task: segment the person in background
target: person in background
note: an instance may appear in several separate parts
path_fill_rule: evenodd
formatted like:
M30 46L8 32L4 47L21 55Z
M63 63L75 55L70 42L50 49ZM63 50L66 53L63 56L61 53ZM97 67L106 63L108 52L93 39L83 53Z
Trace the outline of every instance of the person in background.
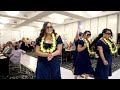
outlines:
M19 41L19 48L25 51L27 51L26 48L25 42L26 43L24 36L22 39L22 40Z
M4 56L8 57L10 53L11 53L13 49L13 45L11 41L7 42L7 44L8 45L4 50L3 52L2 52Z
M4 51L7 45L8 44L3 44L2 47L2 53Z
M21 55L26 53L27 52L18 48L18 45L15 45L14 48L9 56L10 59L9 60L14 64L19 64L20 63Z
M94 71L92 67L91 61L90 60L90 56L91 52L89 46L90 42L89 44L88 38L91 36L91 32L89 31L85 31L83 35L83 38L82 39L78 41L77 50L78 54L77 52L77 56L75 62L75 67L74 71L75 79L79 78L77 77L79 76L83 77L83 74L85 74L85 79L89 78L87 77L89 76L93 76L94 75Z
M83 33L82 32L78 32L78 30L74 39L74 42L73 42L75 50L73 52L73 69L75 65L75 63L76 57L78 52L77 51L78 41L82 39L83 35Z
M2 50L2 45L0 43L0 52L2 52L3 48Z
M35 45L35 41L31 41L30 50L33 51L34 51Z
M42 27L41 32L39 38L36 39L35 52L38 57L37 67L36 70L35 75L35 79L61 79L60 64L60 62L59 57L62 51L62 45L63 43L60 35L56 34L54 29L53 28L52 24L49 22L45 22L43 25L43 29Z
M31 49L31 41L28 37L26 40L26 47L27 51L29 51L30 53Z
M5 44L3 44L3 52L5 52L9 47L8 42Z

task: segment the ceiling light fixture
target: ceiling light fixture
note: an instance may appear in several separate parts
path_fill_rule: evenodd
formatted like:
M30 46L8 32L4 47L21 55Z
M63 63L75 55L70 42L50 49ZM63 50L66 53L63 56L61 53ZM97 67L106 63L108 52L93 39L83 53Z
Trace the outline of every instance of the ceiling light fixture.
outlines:
M9 20L5 18L0 18L0 22L4 24L10 23L9 22Z
M4 25L2 24L0 24L0 29L3 29L4 27Z
M54 14L49 14L51 15L47 16L53 19L57 18L61 18L66 19L70 17L64 15L53 13Z
M85 11L91 16L95 16L101 13L103 11Z
M5 11L8 15L13 16L15 16L19 14L19 11Z
M64 19L62 18L56 18L55 20L54 18L54 22L60 24L64 23Z
M70 17L63 15L54 13L48 16L48 17L54 20L52 21L55 23L61 24L64 23L64 20L70 18Z

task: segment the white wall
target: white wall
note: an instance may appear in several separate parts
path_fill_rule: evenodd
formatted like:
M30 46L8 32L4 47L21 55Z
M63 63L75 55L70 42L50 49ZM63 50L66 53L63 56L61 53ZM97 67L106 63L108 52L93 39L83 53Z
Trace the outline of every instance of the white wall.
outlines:
M91 30L90 28L91 34L91 38L95 38L97 36L98 32L98 18L94 18L96 19L91 19Z
M84 32L86 30L90 30L92 35L91 38L97 37L96 36L100 33L102 33L102 31L104 28L108 28L112 30L113 34L113 40L116 41L117 39L117 33L120 32L120 17L119 20L119 27L117 32L117 26L118 28L117 24L117 20L118 20L117 14L113 14L115 15L112 15L101 17L91 19L83 21L82 20L82 25L81 23L82 27L81 31Z
M12 33L11 32L12 36L11 39L13 42L18 41L22 38L21 37L20 31L11 31Z
M2 31L1 43L2 44L12 40L12 34L11 30L2 30L1 33Z
M113 33L113 39L116 43L117 39L117 15L110 15L109 17L108 15L107 24L107 28L111 29Z
M102 17L98 18L98 34L103 32L102 31L102 30L107 27L107 17Z
M65 33L64 26L65 25L58 25L60 26L55 26L54 28L56 33L61 36L61 37L63 41L64 43L66 39L67 39L65 34L64 31Z
M62 25L54 27L56 34L57 32L60 36L61 35L63 42L65 42L69 43L71 40L73 42L74 39L77 31L78 25L77 27L78 23L76 22L68 24L65 25Z
M68 44L70 41L73 42L78 28L78 23L76 22L74 23L66 24L65 27L65 33L67 38Z
M120 33L120 13L119 15L118 18L119 16L118 27L118 33Z
M33 41L35 41L38 36L39 36L40 30L33 28L35 27L29 27L25 26L18 29L20 32L20 36L21 34L20 38L22 39L23 37L28 38L29 38Z
M91 30L90 26L91 28L91 24L90 19L83 22L85 22L84 26L85 24L85 30Z
M0 43L3 44L9 41L15 42L19 40L20 40L20 32L19 31L5 30L0 30Z

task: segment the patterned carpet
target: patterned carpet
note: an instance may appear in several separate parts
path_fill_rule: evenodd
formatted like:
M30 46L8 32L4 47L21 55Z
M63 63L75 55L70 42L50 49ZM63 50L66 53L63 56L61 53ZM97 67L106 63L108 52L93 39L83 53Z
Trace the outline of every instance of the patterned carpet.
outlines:
M120 58L114 58L112 64L112 72L113 72L120 68ZM65 63L65 62L62 64L60 65L65 68L73 71L74 69L72 67L73 63L72 65L72 62L69 62ZM92 66L95 71L95 69L96 65L97 61L98 60L91 60Z
M12 65L12 67L10 67L10 73L7 77L1 76L0 75L0 79L34 79L35 75L34 77L34 72L33 72L27 68L25 66L21 65L21 72L17 72L19 71L19 67L17 65L15 66ZM16 67L17 67L17 68L16 69Z
M19 74L18 71L19 67L18 69L14 68L18 66L9 67L11 68L10 71L11 69L10 73L11 72L9 76L5 77L4 76L0 76L0 79L34 79L35 75L34 77L34 72L30 71L29 69L22 65L21 66L21 71ZM120 58L115 58L113 59L112 68L112 72L113 72L120 68ZM62 62L61 67L64 67L65 68L73 71L72 65L72 61L68 61L66 64L66 62ZM93 59L95 60L91 60L92 62L92 66L95 70L97 60ZM37 56L34 56L36 55L32 52L28 52L30 53L26 53L29 55L37 58Z
M120 68L120 55L119 57L115 57L113 58L112 67L112 72L113 72ZM67 62L68 63L64 62L60 65L65 68L73 71L72 64L72 60L71 60ZM97 59L93 59L91 60L92 66L94 69L95 69L97 61ZM35 55L33 52L28 52L27 54L36 58L38 57L36 56Z

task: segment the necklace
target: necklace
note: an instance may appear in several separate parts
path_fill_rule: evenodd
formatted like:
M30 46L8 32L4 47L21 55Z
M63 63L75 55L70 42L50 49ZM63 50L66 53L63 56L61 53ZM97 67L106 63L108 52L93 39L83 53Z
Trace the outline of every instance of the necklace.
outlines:
M104 38L103 39L103 40L109 47L111 53L114 54L116 53L118 49L116 44L112 41L110 39L108 40ZM111 46L114 45L114 48Z
M89 47L89 41L88 43L87 39L84 39L85 44L86 42L88 52L90 53L88 54L92 54L92 53Z
M40 45L41 51L47 53L45 52L50 53L52 53L56 48L56 39L54 34L52 32L52 44L51 48L46 49L44 48L44 44L43 44L45 40L45 37L42 37L42 39L40 43Z

